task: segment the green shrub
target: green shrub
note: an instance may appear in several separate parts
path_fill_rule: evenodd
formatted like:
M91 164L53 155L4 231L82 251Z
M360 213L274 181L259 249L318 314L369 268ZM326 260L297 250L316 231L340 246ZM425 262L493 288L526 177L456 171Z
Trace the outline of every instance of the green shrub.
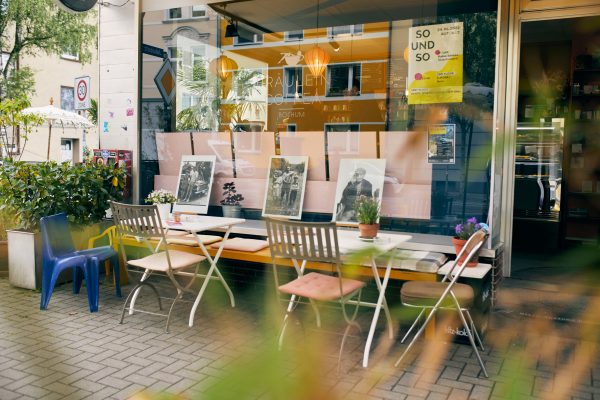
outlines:
M6 241L7 237L6 230L13 229L16 225L15 219L13 215L6 210L0 210L0 241Z
M125 169L92 163L73 165L66 163L59 164L55 162L33 163L6 161L0 168L0 209L6 210L13 215L18 228L28 230L37 230L41 217L62 212L66 212L71 222L78 225L86 225L98 222L104 217L105 211L109 206L109 200L122 201L125 175Z
M357 221L361 224L374 224L378 223L380 208L378 200L375 198L362 195L356 200L354 205L355 207Z

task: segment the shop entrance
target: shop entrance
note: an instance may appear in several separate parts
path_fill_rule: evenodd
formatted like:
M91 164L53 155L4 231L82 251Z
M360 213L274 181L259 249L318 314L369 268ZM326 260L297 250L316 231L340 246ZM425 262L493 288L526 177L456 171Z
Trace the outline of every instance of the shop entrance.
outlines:
M578 18L523 22L521 40L515 163L514 202L511 277L529 280L558 283L567 276L571 276L577 267L586 268L583 256L597 250L600 239L600 17Z

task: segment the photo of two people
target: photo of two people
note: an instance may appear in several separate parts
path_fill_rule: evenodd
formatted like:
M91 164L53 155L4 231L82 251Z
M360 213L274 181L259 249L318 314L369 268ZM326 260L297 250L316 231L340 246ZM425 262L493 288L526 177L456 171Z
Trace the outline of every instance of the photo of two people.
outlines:
M307 173L308 157L297 156L272 156L270 160L269 169L267 179L265 199L262 216L285 216L295 220L301 218Z

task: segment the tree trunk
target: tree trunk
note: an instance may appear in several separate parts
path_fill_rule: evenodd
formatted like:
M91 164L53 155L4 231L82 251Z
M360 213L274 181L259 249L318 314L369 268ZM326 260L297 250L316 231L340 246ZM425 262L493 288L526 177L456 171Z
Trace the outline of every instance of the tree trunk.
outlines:
M50 151L51 143L51 139L52 123L49 123L49 131L48 138L47 155L47 161L49 161Z

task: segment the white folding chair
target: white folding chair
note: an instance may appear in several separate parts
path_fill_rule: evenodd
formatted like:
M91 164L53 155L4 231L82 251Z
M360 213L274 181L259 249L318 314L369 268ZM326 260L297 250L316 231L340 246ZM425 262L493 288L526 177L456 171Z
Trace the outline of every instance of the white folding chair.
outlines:
M130 280L135 281L130 272L134 271L143 275L126 298L121 314L120 323L123 323L125 312L129 311L132 315L134 311L167 317L165 330L168 334L171 316L175 303L182 298L184 293L197 294L190 288L198 274L199 264L206 259L202 256L175 250L168 250L165 234L156 205L133 205L111 202L111 208L116 229L116 234L119 239L125 236L132 236L138 241L144 243L151 254L135 260L128 260L124 250L123 253L128 266L126 270ZM148 282L148 278L155 274L165 274L176 289L177 293L167 314L157 313L138 309L134 307L137 296L142 287L147 286L153 290L158 299L159 309L162 310L161 298L157 289L152 283ZM190 280L186 283L180 283L177 277L185 276ZM152 245L149 240L159 238L158 244ZM195 268L193 273L186 271ZM122 239L118 243L122 248Z
M321 321L317 302L331 301L340 303L344 319L347 325L341 342L338 359L339 368L343 348L351 326L360 327L355 320L360 305L361 291L366 284L359 280L344 278L341 266L337 232L335 223L310 223L271 219L266 219L267 234L273 263L275 282L279 293L289 295L290 297L283 323L278 339L279 348L281 346L289 317L303 297L308 300L316 314L317 326L320 327ZM296 278L286 284L280 285L276 263L277 259L291 259L297 274ZM334 275L326 274L319 272L306 272L307 262L315 262L332 264ZM357 299L351 302L355 307L351 314L346 308L353 297Z
M432 282L412 281L404 283L401 289L401 301L404 306L422 309L400 343L405 341L424 315L427 314L426 319L395 364L396 367L412 348L438 310L453 310L457 312L464 327L482 370L486 377L488 377L486 369L475 342L476 339L483 352L483 345L472 318L469 310L472 306L474 301L474 292L471 286L457 282L469 261L482 247L488 235L486 231L482 229L471 236L454 262L448 272L440 282ZM465 253L469 254L460 266L458 261Z

